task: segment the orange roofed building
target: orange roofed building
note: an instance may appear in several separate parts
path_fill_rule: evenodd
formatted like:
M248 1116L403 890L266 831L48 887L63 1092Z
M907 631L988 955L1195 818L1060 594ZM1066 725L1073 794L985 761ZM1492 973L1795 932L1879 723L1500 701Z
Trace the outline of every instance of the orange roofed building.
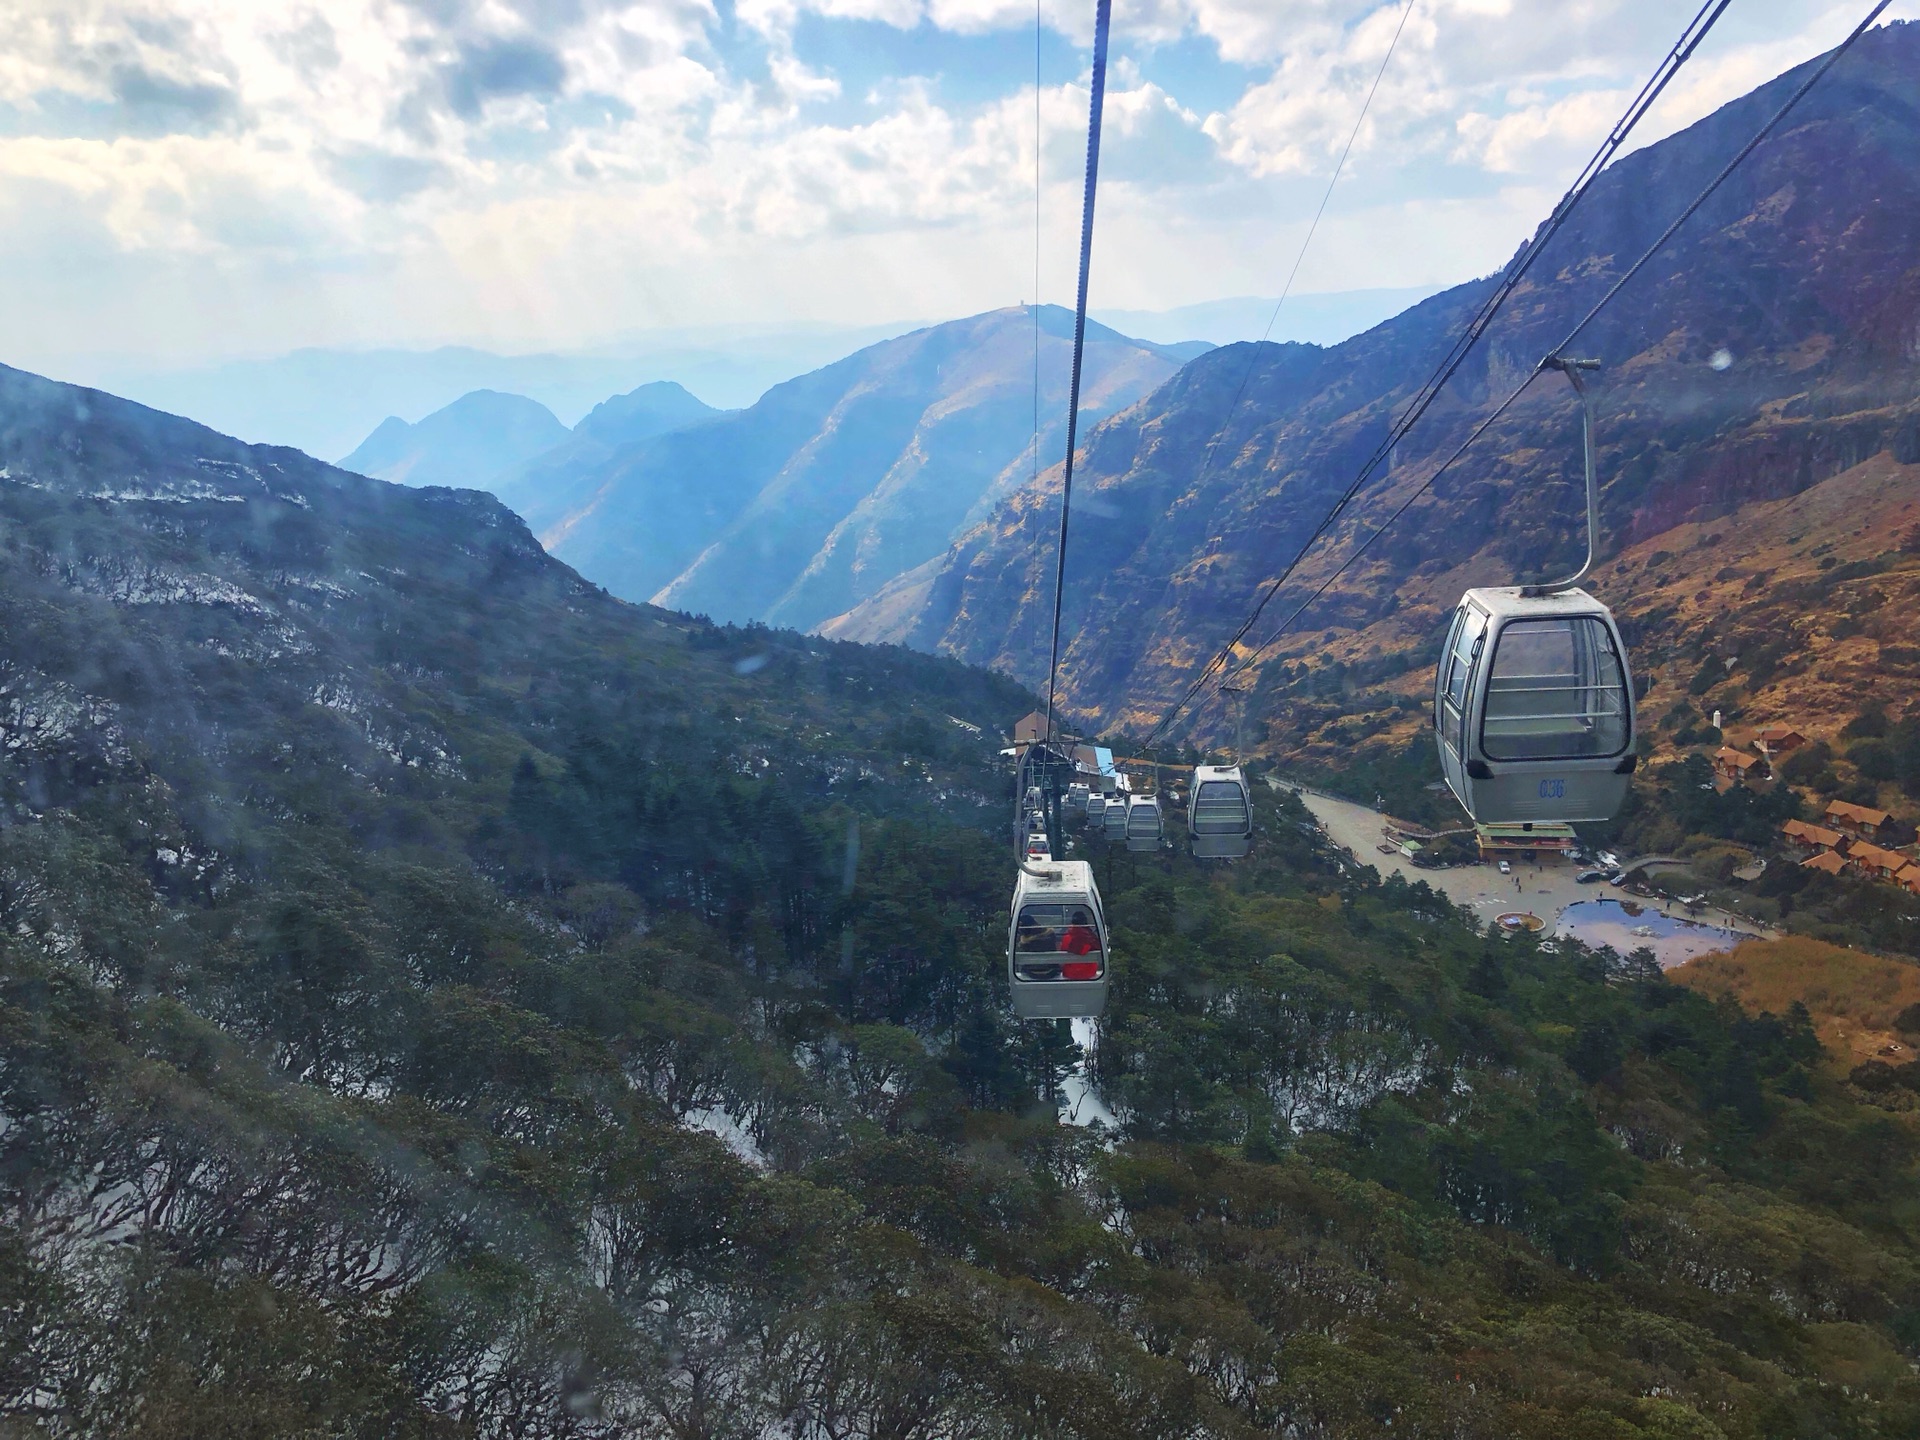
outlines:
M1785 755L1807 744L1807 737L1790 726L1783 724L1773 724L1762 728L1752 741L1754 748L1772 760Z
M1825 815L1828 825L1843 832L1870 840L1886 838L1893 826L1893 817L1886 811L1836 800L1829 803Z
M1715 773L1724 779L1736 782L1743 781L1764 780L1770 777L1770 768L1765 756L1752 754L1730 747L1722 747L1716 753L1712 762Z
M1910 864L1894 877L1895 882L1912 893L1920 894L1920 864Z
M1837 876L1846 870L1847 862L1841 856L1831 851L1824 851L1801 861L1802 867Z
M1781 827L1784 837L1791 843L1812 851L1838 851L1843 849L1846 843L1846 837L1834 830L1797 820L1786 821Z
M1865 842L1858 842L1850 847L1846 858L1848 864L1876 879L1893 879L1913 863L1909 856Z

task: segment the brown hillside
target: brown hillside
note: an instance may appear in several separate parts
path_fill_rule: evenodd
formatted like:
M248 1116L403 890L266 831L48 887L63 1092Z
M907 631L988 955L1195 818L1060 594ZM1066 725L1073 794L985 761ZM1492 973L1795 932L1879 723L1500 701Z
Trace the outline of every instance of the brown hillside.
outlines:
M1601 568L1588 588L1617 609L1633 640L1635 673L1646 686L1642 721L1660 743L1687 719L1704 724L1718 709L1733 739L1774 720L1790 723L1812 739L1830 739L1870 701L1898 715L1920 699L1920 482L1920 464L1902 465L1883 452L1794 496L1747 505L1733 516L1683 523L1634 543ZM1332 759L1359 734L1402 740L1423 730L1432 671L1431 637L1466 585L1491 583L1483 558L1402 583L1395 613L1357 629L1290 638L1263 667L1262 686L1281 681L1290 662L1305 670L1335 661L1409 668L1382 683L1374 704L1359 714L1282 694L1262 727L1262 747L1284 759ZM1695 693L1694 681L1715 660L1726 678ZM1913 808L1890 786L1881 803L1902 814Z
M1807 1007L1818 1033L1840 1074L1871 1058L1902 1064L1915 1058L1915 1036L1896 1033L1893 1020L1905 1007L1920 1003L1920 965L1801 937L1775 940L1745 942L1730 952L1702 956L1667 972L1668 979L1715 997L1730 997L1751 1013L1785 1014L1796 1001Z

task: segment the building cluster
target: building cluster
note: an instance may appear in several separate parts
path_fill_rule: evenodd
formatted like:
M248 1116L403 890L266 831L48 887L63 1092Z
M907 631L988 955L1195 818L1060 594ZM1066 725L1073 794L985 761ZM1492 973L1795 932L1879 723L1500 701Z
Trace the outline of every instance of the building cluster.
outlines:
M1804 734L1785 724L1773 724L1761 729L1745 747L1725 745L1715 753L1712 763L1715 774L1724 780L1735 783L1756 783L1773 780L1776 762L1808 742Z
M1787 843L1803 853L1802 866L1836 876L1849 871L1873 879L1899 885L1913 893L1920 894L1920 861L1912 852L1892 846L1897 834L1897 825L1890 812L1836 800L1830 803L1820 824L1791 819L1781 827Z

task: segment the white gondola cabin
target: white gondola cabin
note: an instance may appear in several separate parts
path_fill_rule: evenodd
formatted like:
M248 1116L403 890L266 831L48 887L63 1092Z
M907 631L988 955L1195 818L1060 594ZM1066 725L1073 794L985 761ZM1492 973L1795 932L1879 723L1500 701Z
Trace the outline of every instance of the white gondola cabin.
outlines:
M1162 817L1157 795L1134 796L1127 809L1126 830L1127 850L1136 853L1155 853L1160 849L1163 833Z
M1029 865L1020 871L1013 899L1009 933L1008 966L1015 1015L1022 1019L1053 1019L1098 1016L1104 1012L1108 990L1108 929L1091 866L1085 861L1053 861Z
M1103 826L1107 801L1103 795L1096 792L1089 794L1084 807L1085 820L1089 828L1097 829Z
M1634 706L1625 646L1610 611L1582 589L1540 593L1517 587L1468 590L1456 612L1436 675L1434 721L1445 781L1478 824L1569 823L1610 819L1623 804L1636 763Z
M1195 766L1189 806L1190 851L1196 858L1241 858L1249 854L1252 830L1251 794L1241 767Z
M1110 843L1123 844L1127 837L1128 814L1129 802L1125 795L1110 797L1103 813L1103 824L1105 837Z

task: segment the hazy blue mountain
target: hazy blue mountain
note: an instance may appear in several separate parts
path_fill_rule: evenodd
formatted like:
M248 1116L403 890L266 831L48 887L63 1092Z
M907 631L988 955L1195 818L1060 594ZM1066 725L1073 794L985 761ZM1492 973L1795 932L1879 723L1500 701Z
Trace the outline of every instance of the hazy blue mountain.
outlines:
M953 537L1034 472L1035 344L1040 346L1040 469L1062 447L1072 316L1058 307L1018 307L940 325L868 347L830 366L773 388L754 406L578 466L536 466L541 476L502 488L553 552L616 593L734 620L756 619L808 629L830 621L899 575L940 555ZM1082 401L1088 423L1128 408L1180 369L1185 353L1129 338L1098 324L1090 326Z
M573 437L613 446L633 444L722 412L699 399L675 381L657 381L601 402L572 429Z
M389 414L418 419L479 388L525 395L545 405L570 426L607 397L667 377L722 406L749 405L770 386L922 323L909 321L882 325L717 326L643 332L612 345L579 352L506 355L458 345L429 350L308 348L280 356L164 371L108 359L66 366L65 378L106 389L256 443L289 444L316 456L341 456Z
M397 483L487 489L499 473L568 439L568 429L544 406L524 396L477 389L412 425L390 415L355 450L338 462L342 468Z
M603 402L579 422L566 440L513 466L493 478L487 487L523 516L549 522L588 504L601 483L601 471L617 454L675 430L728 413L707 405L675 382L656 382Z
M1275 315L1275 297L1231 297L1165 310L1095 310L1095 318L1125 333L1164 343L1198 339L1216 346L1263 339L1333 345L1373 328L1440 290L1439 286L1364 289L1289 296Z

